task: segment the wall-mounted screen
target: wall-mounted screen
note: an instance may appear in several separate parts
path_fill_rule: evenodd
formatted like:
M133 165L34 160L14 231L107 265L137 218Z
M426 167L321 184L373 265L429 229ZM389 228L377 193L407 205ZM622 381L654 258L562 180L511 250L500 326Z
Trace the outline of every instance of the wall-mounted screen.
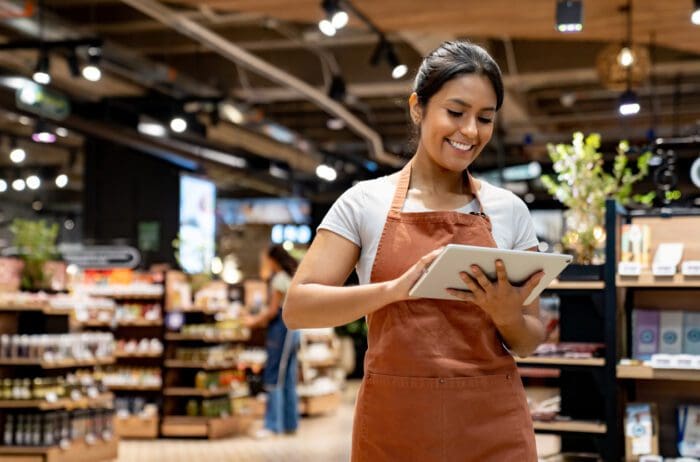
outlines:
M214 183L203 178L187 175L180 175L180 198L179 261L184 272L191 273L200 273L208 271L215 254L215 240L216 220L215 215L216 189Z
M218 213L225 224L232 225L257 224L308 224L311 220L311 206L308 200L299 198L247 198L245 199L223 199L218 202L217 207Z

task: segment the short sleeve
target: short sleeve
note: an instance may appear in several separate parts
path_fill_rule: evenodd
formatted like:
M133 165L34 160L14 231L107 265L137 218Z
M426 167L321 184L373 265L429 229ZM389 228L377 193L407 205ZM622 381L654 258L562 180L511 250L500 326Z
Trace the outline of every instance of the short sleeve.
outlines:
M538 242L533 221L529 211L525 203L517 196L513 194L513 245L512 249L517 250L525 250L537 246Z
M280 271L274 275L272 279L271 284L272 289L281 293L286 294L291 284L291 278L285 271Z
M359 247L362 247L360 230L362 225L361 220L362 203L364 195L359 184L354 186L341 195L332 206L316 230L326 229L333 232L352 242Z

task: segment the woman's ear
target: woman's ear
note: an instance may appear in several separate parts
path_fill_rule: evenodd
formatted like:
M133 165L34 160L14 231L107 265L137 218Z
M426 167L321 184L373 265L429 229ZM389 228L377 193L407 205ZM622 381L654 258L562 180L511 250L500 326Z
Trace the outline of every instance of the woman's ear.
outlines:
M422 108L418 100L418 95L414 91L409 97L409 109L411 118L414 124L419 125L421 121L422 115Z

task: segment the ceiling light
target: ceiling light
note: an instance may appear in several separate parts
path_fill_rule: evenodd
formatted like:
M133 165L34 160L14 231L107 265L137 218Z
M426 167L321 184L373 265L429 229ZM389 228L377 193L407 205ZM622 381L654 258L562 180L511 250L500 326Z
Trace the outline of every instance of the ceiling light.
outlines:
M331 118L327 120L326 124L328 129L337 131L338 130L342 130L346 125L344 120L340 118Z
M33 80L38 83L44 85L48 85L51 81L51 77L49 73L49 58L47 53L41 52L33 75Z
M24 180L22 179L15 179L12 183L12 188L16 191L22 191L25 189L26 185Z
M337 178L337 174L336 170L329 166L325 164L319 164L316 170L316 175L320 178L326 181L331 182Z
M556 7L556 29L560 32L564 33L579 32L583 30L583 17L582 0L558 0Z
M46 124L42 119L38 119L32 136L32 140L38 143L54 143L56 140L56 136L54 133L50 132Z
M331 23L335 29L339 30L346 26L349 20L348 14L344 11L338 11L332 16Z
M60 174L55 178L55 183L58 188L63 188L67 186L69 181L68 176L65 174Z
M635 93L631 90L627 90L620 96L619 113L624 116L637 114L640 110L640 105L637 98Z
M700 0L695 0L694 2L694 6L693 11L691 15L691 22L696 25L700 25Z
M0 193L7 191L8 187L7 181L0 179Z
M63 127L57 127L55 131L56 135L57 135L61 137L67 137L69 133L67 129Z
M178 133L182 133L186 131L188 126L187 122L184 118L177 116L179 117L174 117L170 122L170 127L174 132Z
M370 60L370 63L374 66L378 65L384 59L392 70L391 72L393 79L399 79L406 75L408 68L406 65L400 62L392 45L384 37L380 37L380 41L374 51Z
M23 162L26 158L26 152L21 148L15 148L11 151L9 156L12 162L17 164Z
M33 211L34 210L38 212L42 210L43 208L43 204L41 201L37 200L35 200L32 204Z
M138 123L137 129L140 133L156 137L163 137L167 135L166 127L159 123L155 122L147 122L143 121Z
M100 80L102 75L101 71L97 65L89 64L83 68L82 73L83 77L87 80L92 82L96 82Z
M319 22L318 26L320 31L325 35L331 37L335 35L336 33L336 29L331 22L327 19L324 19Z
M632 51L629 47L623 47L618 55L617 59L619 64L623 67L629 67L634 64L635 57Z
M29 189L36 190L41 186L41 182L40 178L36 175L30 175L26 180L26 185Z
M393 68L392 73L392 78L397 79L399 79L406 75L408 69L406 65L402 64L399 64Z
M235 124L241 124L245 122L245 117L243 113L234 103L228 101L224 101L219 106L219 110L221 115L231 122Z

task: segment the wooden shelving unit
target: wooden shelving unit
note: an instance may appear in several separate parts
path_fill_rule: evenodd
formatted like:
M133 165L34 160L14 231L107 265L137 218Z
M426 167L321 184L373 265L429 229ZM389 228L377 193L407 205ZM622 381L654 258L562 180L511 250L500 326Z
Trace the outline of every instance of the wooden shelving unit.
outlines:
M528 357L526 358L516 358L516 363L521 364L532 364L554 366L569 366L592 367L600 367L605 366L605 358L577 358L555 357Z
M100 439L91 444L84 441L74 441L65 450L57 446L45 447L35 447L25 446L21 447L9 446L0 446L0 460L11 462L92 462L107 461L116 459L118 455L118 438L115 437L107 441Z
M548 286L546 290L601 290L605 288L605 284L604 281L561 281L556 279Z
M115 358L158 358L162 357L162 353L133 353L119 352L115 352Z
M115 434L122 438L147 439L153 439L157 438L159 433L158 416L143 417L130 415L131 416L123 417L116 416L114 424L115 430Z
M112 357L86 361L68 360L57 362L47 362L40 359L0 359L0 366L37 366L43 369L56 369L82 367L88 367L113 364L115 361L115 357Z
M112 391L135 391L133 392L142 391L156 391L161 390L162 386L158 386L154 385L153 386L147 385L109 385L108 388Z
M82 398L78 400L74 400L67 398L59 399L54 401L40 400L0 400L0 409L27 409L50 410L58 410L63 409L68 410L89 408L111 406L113 402L114 396L112 393L104 393L94 398Z
M657 380L686 381L700 381L700 370L678 369L653 368L648 366L640 365L617 365L617 377L620 379Z
M231 361L220 363L214 363L194 361L185 361L181 360L167 359L164 363L166 367L176 369L190 369L209 370L232 369L236 368L237 364Z
M230 335L205 335L203 334L197 335L174 333L165 333L165 339L169 341L200 341L210 343L217 343L236 342L247 341L246 337Z
M314 416L326 414L334 411L341 405L342 395L339 391L334 393L316 396L303 396L299 398L300 406L300 413L309 416Z
M624 288L696 288L700 289L700 276L685 276L681 274L677 274L673 276L655 276L651 273L645 272L638 276L623 276L617 275L617 286Z
M245 431L250 425L251 418L247 416L207 417L165 416L161 424L161 433L163 436L176 437L205 437L211 439L219 438L236 434Z
M607 427L604 423L592 421L562 420L558 420L554 421L533 421L535 431L567 432L576 433L582 433L605 434L607 431Z
M230 388L204 389L200 389L192 387L168 387L163 390L165 396L197 397L207 398L227 395L231 393Z

